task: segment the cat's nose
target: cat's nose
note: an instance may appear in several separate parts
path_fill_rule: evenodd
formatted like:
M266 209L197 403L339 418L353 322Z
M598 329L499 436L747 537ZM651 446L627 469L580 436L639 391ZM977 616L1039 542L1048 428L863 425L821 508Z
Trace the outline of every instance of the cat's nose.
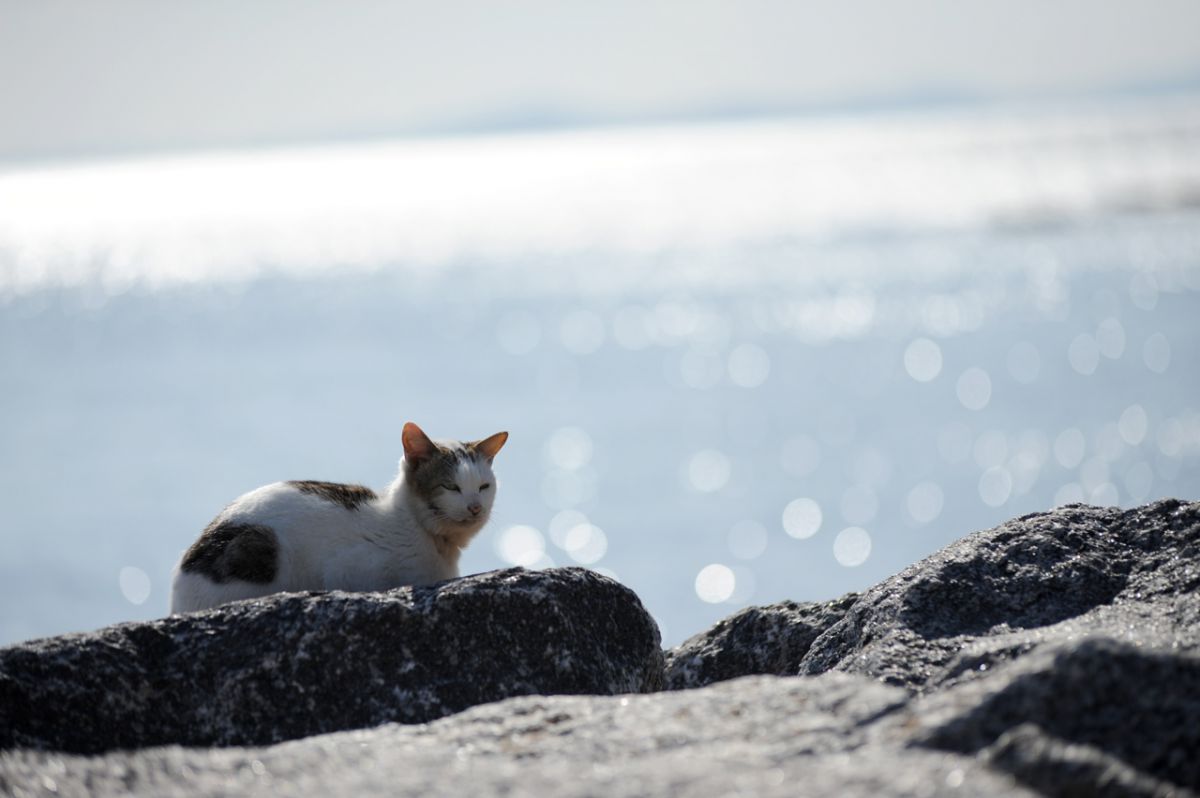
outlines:
M467 508L472 515L479 515L483 508L481 502L471 502Z

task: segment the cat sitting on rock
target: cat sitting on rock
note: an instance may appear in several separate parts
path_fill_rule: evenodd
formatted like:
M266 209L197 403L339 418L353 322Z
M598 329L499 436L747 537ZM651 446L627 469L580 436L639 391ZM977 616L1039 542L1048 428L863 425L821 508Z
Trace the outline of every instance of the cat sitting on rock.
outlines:
M404 455L398 476L380 496L364 486L316 481L275 482L244 494L224 509L204 530L175 568L171 600L171 613L203 610L232 601L284 592L318 590L374 591L457 578L460 554L488 520L497 488L491 463L508 438L508 432L500 432L476 442L433 441L411 421L401 431Z

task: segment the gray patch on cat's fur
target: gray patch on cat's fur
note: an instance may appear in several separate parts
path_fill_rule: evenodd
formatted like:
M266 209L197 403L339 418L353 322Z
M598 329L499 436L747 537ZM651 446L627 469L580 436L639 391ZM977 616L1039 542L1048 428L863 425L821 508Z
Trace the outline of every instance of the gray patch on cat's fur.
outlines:
M406 481L418 496L427 502L431 501L437 494L438 489L445 484L456 484L456 473L459 462L478 459L480 454L473 448L459 444L449 445L435 444L435 452L427 458L419 461L415 464L405 460Z
M235 579L258 584L271 583L277 573L278 545L273 529L263 525L226 521L218 517L202 533L198 539L186 552L181 565L183 572L199 573L219 583L224 583Z
M377 498L376 492L362 485L337 483L309 480L302 481L289 481L288 484L304 493L313 494L327 501L338 503L348 510L355 510L360 504Z

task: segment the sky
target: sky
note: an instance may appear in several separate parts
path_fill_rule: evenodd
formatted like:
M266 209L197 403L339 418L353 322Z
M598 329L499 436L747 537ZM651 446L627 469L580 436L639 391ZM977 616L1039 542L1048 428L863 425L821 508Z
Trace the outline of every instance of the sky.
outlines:
M103 3L0 0L0 163L150 151L213 149L573 124L607 124L743 114L781 114L928 100L1022 101L1114 91L1200 85L1200 4L1192 0L844 0L833 2L754 0L608 0L598 3L533 0L425 3L324 0L109 0Z

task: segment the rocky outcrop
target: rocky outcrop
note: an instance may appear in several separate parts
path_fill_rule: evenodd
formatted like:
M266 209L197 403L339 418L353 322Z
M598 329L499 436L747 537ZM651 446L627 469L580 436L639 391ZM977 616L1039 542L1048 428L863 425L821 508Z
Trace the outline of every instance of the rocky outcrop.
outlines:
M1200 788L1200 504L1167 500L1131 510L1074 505L1017 519L990 530L972 534L861 594L826 604L781 604L741 612L667 653L667 685L692 686L764 670L813 676L833 671L856 674L903 689L916 697L904 711L903 745L967 753L1052 794L1154 794L1181 786ZM778 630L799 629L791 646L768 646L778 660L764 669L766 636L736 632L748 624Z
M667 689L689 689L746 675L768 674L793 675L798 672L799 665L818 636L842 618L859 597L852 593L830 602L802 602L787 601L765 607L750 607L722 620L710 629L694 636L667 653L664 683Z
M990 530L970 535L865 592L843 616L812 643L797 672L810 675L833 669L860 673L922 693L990 674L998 667L1048 645L1077 645L1089 637L1107 638L1140 648L1195 652L1200 642L1200 504L1168 500L1132 510L1075 505L1019 518Z
M506 572L439 586L421 601L440 601L458 585L503 595L502 584L521 584L521 607L562 603L597 594L583 606L488 617L485 624L518 627L489 638L492 653L504 640L521 651L470 671L498 692L517 682L522 692L599 693L685 687L651 695L531 695L479 706L423 725L390 724L263 747L149 748L89 758L31 748L11 735L0 757L0 792L56 791L59 795L316 794L568 796L833 795L1197 795L1200 780L1200 504L1167 500L1130 511L1074 506L1025 517L967 537L863 593L824 603L787 603L740 612L668 653L665 665L646 644L656 636L637 601L613 583L578 571ZM87 647L100 670L121 673L117 661L162 657L133 625L86 636L27 644L17 650L59 648L47 662L64 663ZM602 639L578 643L599 690L564 675L542 625L547 617L588 618L599 606L611 614L595 623L556 621L556 629L579 628ZM436 717L470 700L424 702L420 683L439 696L457 695L437 679L444 673L425 664L417 678L404 682L404 700ZM238 625L258 623L256 613L279 613L293 624L299 609L352 598L333 594L231 608ZM462 623L467 608L497 607L492 603L445 605L420 645L435 645L436 632ZM298 701L323 677L310 666L280 674ZM403 722L416 717L368 686L364 692ZM354 701L362 675L316 701ZM9 678L0 667L0 727L8 729ZM211 628L200 614L173 630L182 639ZM418 605L417 595L402 592L354 599ZM87 713L87 706L60 685L71 712ZM64 664L57 681L90 682ZM537 689L533 673L571 688ZM130 675L113 693L124 696L137 680ZM247 639L227 638L226 646L251 646ZM415 649L392 665L419 659ZM45 715L58 708L47 693Z
M99 759L26 751L0 753L0 788L45 789L48 778L58 796L178 795L365 796L504 796L508 798L750 795L781 798L808 795L866 798L881 796L1030 795L1010 775L968 755L925 749L909 749L885 735L880 720L903 710L908 693L861 676L832 673L809 679L762 676L721 683L705 689L619 697L524 697L472 709L424 726L397 726L317 737L265 748L199 749L162 748L109 754Z
M1051 794L1099 794L1106 788L1120 786L1116 793L1127 794L1139 783L1158 785L1142 792L1149 795L1174 784L1200 790L1200 654L1174 649L1166 638L1143 637L1138 643L1090 633L1077 639L1043 642L1008 665L942 691L926 693L911 709L909 744L974 755Z
M672 688L696 687L744 675L764 673L813 675L831 670L861 673L919 693L980 676L1043 645L1094 635L1188 651L1200 648L1200 504L1166 500L1131 510L1073 505L1012 520L996 528L969 535L865 592L822 603L787 602L743 610L666 653L666 685Z
M655 690L661 685L662 659L658 629L630 589L585 569L569 568L539 573L513 569L423 587L368 594L290 594L231 604L207 612L111 627L98 632L40 640L0 650L0 748L25 747L84 753L176 743L191 746L262 744L394 721L412 723L429 721L480 704L526 694L613 694Z

